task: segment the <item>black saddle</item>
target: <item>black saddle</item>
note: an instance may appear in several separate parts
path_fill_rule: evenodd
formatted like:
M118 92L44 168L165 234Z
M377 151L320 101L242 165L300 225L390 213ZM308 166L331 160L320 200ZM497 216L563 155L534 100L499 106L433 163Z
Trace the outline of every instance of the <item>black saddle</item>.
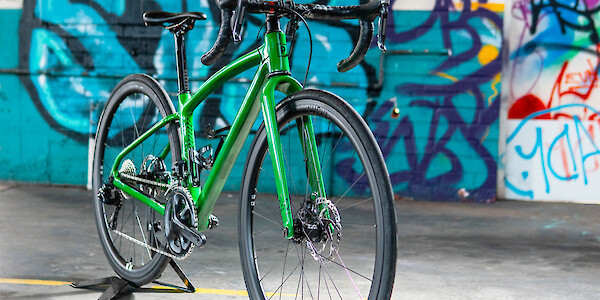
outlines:
M176 25L186 22L190 22L193 27L194 20L205 20L207 16L203 13L199 12L193 12L173 13L161 11L154 11L150 12L145 12L143 15L143 19L146 25L162 25L166 27L170 27Z

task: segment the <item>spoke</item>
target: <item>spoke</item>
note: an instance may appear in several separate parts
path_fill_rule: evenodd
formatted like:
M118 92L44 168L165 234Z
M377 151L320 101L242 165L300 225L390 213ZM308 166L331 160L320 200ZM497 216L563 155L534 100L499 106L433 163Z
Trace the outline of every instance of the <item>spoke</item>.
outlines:
M323 150L323 158L316 157L318 158L315 159L319 160L319 163L321 167L321 174L314 174L314 176L317 180L317 186L319 183L319 177L322 177L323 171L322 167L327 165L325 164L321 164L325 155L327 151L327 138L325 141L325 145L322 146ZM313 144L309 142L308 145L311 148L304 152L315 153L317 153L317 156L319 156L319 151L318 149L314 149ZM303 130L303 131L305 135L305 140L311 141L310 140L307 133ZM328 128L326 132L330 132L331 122L328 123ZM313 130L314 128L314 123L317 123L313 121ZM316 164L315 160L314 162L313 160L312 164ZM322 182L323 186L325 185L324 181L323 183ZM308 119L311 116L307 116ZM313 172L309 171L309 174ZM315 116L315 121L316 121L316 117Z
M278 226L283 226L270 219L254 211L253 210L253 215L256 215L274 224Z
M344 299L343 298L333 279L333 278L329 272L328 268L327 267L323 262L319 260L319 264L324 268L325 272L329 278L335 290L340 298L340 299ZM324 280L325 283L327 288L330 299L332 298L329 289L328 285L326 280Z
M121 142L121 148L124 148L126 143L125 142L125 138L123 125L117 117L115 117L114 120L115 121L118 123L118 127L120 128ZM118 114L118 111L117 112Z
M348 276L348 277L352 283L359 297L362 299L362 296L356 284L352 278L350 274L349 270L345 265L343 261L336 248L334 248L334 250L336 253L336 254L344 268ZM355 271L354 273L356 273Z
M135 266L135 257L136 257L135 253L136 247L135 243L129 243L132 244L133 251L133 255L131 260L133 265ZM132 228L132 236L135 240L136 235L135 234L135 222L132 220L131 224ZM132 208L132 213L135 217L135 205L132 200L133 210Z
M156 153L155 148L156 150L156 145L159 137L160 131L158 131L152 136L154 136L154 140L151 148L151 154L152 154Z
M152 105L152 101L148 96L148 104L146 108L148 108L149 109L144 109L142 113L143 113L142 128L144 130L145 130L147 126L146 120L147 122L147 118L150 113L151 109L150 108Z
M344 246L343 249L346 250L351 250L355 252L366 253L372 254L376 254L376 252L375 251L371 251L362 249L353 248L346 246Z
M299 266L300 268L300 264L299 263L285 279L279 287L274 291L269 299L270 299L275 295L277 294L280 289L282 289L283 286L289 279L298 268ZM264 277L263 278L264 280Z
M300 258L300 255L298 255L299 263L301 267L300 275L298 281L296 292L296 295L295 300L296 298L297 300L300 289L300 286L302 282L303 271L304 265L304 259L305 249L303 246L301 249L302 254L302 258ZM302 296L303 298L303 294L302 292ZM303 285L302 286L303 288Z
M136 138L140 136L140 134L137 125L136 119L134 115L134 113L131 106L130 105L129 109L131 113L133 125L135 131L136 137ZM142 146L142 153L143 151L143 144ZM137 103L137 102L135 99L134 101ZM137 109L136 110L137 112Z
M297 190L295 182L292 177L293 173L291 171L291 166L287 157L286 153L287 152L282 149L282 153L284 157L284 161L286 166L287 166L287 174L290 178L290 180L292 183L292 187L294 191L294 193L297 193ZM290 135L285 134L288 136L288 149L292 150L291 149L291 134L292 136L291 132ZM289 130L290 132L292 131L290 130ZM282 145L284 144L282 143L281 143Z
M338 202L339 201L350 191L351 191L354 186L355 185L356 185L365 174L366 173L362 173L352 184L344 193L341 197L340 195Z
M365 223L352 223L344 222L344 226L350 226L348 225L357 226L363 226L376 227L376 225L375 224Z
M359 272L345 266L335 261L330 258L325 257L321 255L318 255L322 258L340 267L345 269L345 270L355 274L367 280L372 282L372 279L367 277L366 276L359 273ZM338 255L339 257L339 254ZM341 258L340 259L341 261Z
M321 280L322 271L322 267L323 266L319 265L318 281L317 292L317 300L321 299L320 298L320 294Z
M293 249L290 250L290 251L285 254L283 258L278 261L269 271L260 278L259 282L263 282L261 281L266 278L279 264L284 261L291 251L293 251ZM294 270L299 266L298 264ZM256 260L256 257L255 258Z
M338 146L342 140L343 136L344 136L343 133L339 133L339 136L336 142L336 143L329 152L332 153L332 155L329 156L322 165L323 166L327 166L331 158L332 159L333 158L333 152L334 154ZM331 135L332 145L335 133L328 130L327 132L333 135ZM331 190L333 191L329 191L329 193L333 193L332 194L336 192L336 190ZM323 160L325 157L325 150L323 154ZM329 125L331 125L331 121L329 121ZM342 179L342 182L345 177L345 175ZM333 175L334 174L330 175L333 176Z
M319 254L319 256L335 264L344 268L348 274L349 277L351 275L347 272L349 271L372 282L372 280L364 275L363 275L352 269L347 268L343 262L340 255L339 254L338 250L334 247L333 248L336 254L340 260L341 264L336 262L329 258L327 258ZM329 232L327 233L330 239L333 239L333 237L331 233ZM350 279L352 280L351 276ZM353 283L355 282L353 281L352 281Z
M343 176L343 177L340 178L340 183L337 190L340 191L342 190L342 187L345 182L348 175L353 168L352 164L350 164L346 170ZM356 152L356 150L349 159L355 160ZM343 194L345 195L348 191L345 191L347 192ZM363 169L363 174L365 173ZM356 182L352 185L353 186ZM341 196L340 199L342 198ZM364 167L363 168L364 170ZM351 187L350 188L351 190Z
M369 197L371 198L368 198L359 202L353 204L349 206L342 208L341 208L337 205L341 199L341 198L334 202L334 203L338 209L338 211L342 211L356 206L366 202L369 201L373 200L373 197Z
M305 191L304 195L307 200L310 196L309 194L311 189L310 188L310 177L307 173L307 178L306 182ZM302 136L299 138L306 140L306 136L304 128L304 121L302 117L300 117L301 123L301 128ZM304 150L303 153L305 166L309 171L308 164L308 159L307 154L308 150ZM307 116L308 119L311 116Z
M266 207L274 218L279 220L281 218L281 214L279 213L278 215L272 208L271 202L270 202L258 192L258 191L255 187L256 197L258 201L258 199L263 200L260 202L264 202ZM283 226L283 222L279 225ZM254 211L256 209L253 209L253 213ZM273 196L276 197L278 196Z
M146 244L148 244L146 237L144 233L143 227L142 227L140 219L137 210L137 206L136 209L136 213L135 211L136 218L138 225L139 229L140 227L140 232L142 236L143 242ZM147 247L145 247L147 251L148 255L151 260L152 257L150 251Z
M304 270L304 262L306 259L306 251L304 251L304 255L302 261L303 259L303 266L301 272L302 270L302 276L303 282L307 282L306 283L306 286L310 295L311 299L315 299L314 298L311 288L310 287L309 281L306 278L306 276ZM304 291L304 284L304 283L302 285ZM303 296L304 294L304 292L303 291ZM304 249L306 249L305 247Z
M284 282L285 270L286 265L287 261L287 254L284 259L284 261L281 280L282 280L282 284ZM289 247L290 243L288 242L286 246L286 253L289 253ZM281 299L283 291L283 288L281 288L281 292L279 294L279 299Z
M331 293L329 289L329 285L327 284L327 280L324 276L323 281L325 283L325 287L329 296L329 299L332 299L332 297ZM320 270L324 267L320 262ZM326 272L328 271L326 270L325 270ZM339 292L338 293L339 295Z
M130 216L131 217L133 213L133 209L126 218L124 216L121 223L120 231L124 231L123 230L125 226L124 224L126 220L130 220Z
M281 228L281 225L278 224L277 226L273 226L263 230L257 233L253 233L252 236L255 237L264 233L267 232L271 231L276 228Z

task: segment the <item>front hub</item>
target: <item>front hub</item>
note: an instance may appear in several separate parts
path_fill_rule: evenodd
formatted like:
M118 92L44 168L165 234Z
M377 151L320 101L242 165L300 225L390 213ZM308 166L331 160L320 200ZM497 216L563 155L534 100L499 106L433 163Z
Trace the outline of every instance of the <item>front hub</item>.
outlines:
M292 239L294 243L299 244L305 243L315 260L328 259L337 251L339 243L341 239L341 221L339 213L334 204L328 199L321 197L314 199L307 199L297 213L294 219L294 236Z

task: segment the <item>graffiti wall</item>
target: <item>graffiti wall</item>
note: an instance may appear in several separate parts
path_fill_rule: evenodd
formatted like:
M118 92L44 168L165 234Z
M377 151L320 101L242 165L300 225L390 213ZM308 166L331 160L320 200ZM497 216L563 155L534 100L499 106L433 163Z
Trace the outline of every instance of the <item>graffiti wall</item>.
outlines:
M386 55L385 67L390 72L384 83L383 98L392 100L380 101L378 113L371 116L373 124L380 120L375 116L383 116L386 107L399 105L401 115L388 123L390 128L387 134L390 145L384 142L383 147L395 186L405 190L411 195L437 200L464 199L485 202L494 201L496 193L496 183L500 76L501 70L502 16L503 4L491 1L437 1L398 1L394 2L394 32L389 36L394 49L398 49L398 55ZM383 136L386 131L375 130Z
M503 88L503 94L506 99L506 144L502 152L502 191L507 198L558 201L599 202L600 198L595 188L600 178L600 162L599 158L600 132L598 113L600 106L597 78L600 53L598 31L600 1L542 1L516 0L510 4L510 15L507 19L507 55Z
M426 1L392 1L393 12L388 23L388 52L382 55L374 46L360 65L346 73L337 73L335 65L351 51L358 31L357 24L350 22L311 22L314 43L308 85L327 89L345 98L360 112L373 130L384 153L396 195L420 199L490 202L496 197L501 69L502 21L503 3L495 1L463 1L430 0ZM176 92L174 49L172 35L158 27L144 27L141 18L142 12L152 10L205 12L209 18L188 34L188 61L193 88L197 88L205 79L233 58L238 57L258 45L256 35L262 25L262 19L254 16L248 20L244 42L230 45L224 58L209 68L200 64L200 56L208 50L215 38L219 13L214 1L164 1L160 0L120 1L59 0L51 1L9 1L12 6L0 7L0 16L8 29L4 39L7 47L0 49L10 60L0 60L0 117L7 121L0 125L0 165L0 180L9 180L84 185L87 181L89 139L94 132L99 113L113 86L127 74L141 72L152 74L171 92ZM221 89L200 106L195 120L200 132L206 125L223 126L232 121L252 74L247 73ZM307 32L301 28L291 57L293 74L303 78L307 68L309 52ZM225 187L236 191L240 179L234 176ZM358 4L332 0L327 4L336 5ZM243 162L240 158L235 168L241 169Z

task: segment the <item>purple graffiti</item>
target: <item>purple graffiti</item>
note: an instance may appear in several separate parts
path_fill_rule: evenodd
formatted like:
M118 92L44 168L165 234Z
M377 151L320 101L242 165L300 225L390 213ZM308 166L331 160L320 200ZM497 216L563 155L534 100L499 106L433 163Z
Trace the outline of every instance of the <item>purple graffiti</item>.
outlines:
M386 101L374 110L367 119L386 158L390 157L393 152L405 153L409 168L400 170L395 169L393 162L386 159L388 164L393 185L408 184L406 193L413 196L441 200L449 200L456 199L456 185L460 183L469 167L468 163L462 161L459 153L455 153L447 144L458 132L463 136L468 146L476 153L488 170L480 175L485 177L484 182L471 192L473 201L484 202L495 201L497 160L483 144L491 126L498 121L500 97L496 95L487 103L480 86L490 83L501 71L501 56L496 58L452 83L439 85L415 83L400 84L395 90L402 96L418 98L409 102L408 107L418 107L430 109L433 113L430 122L427 142L424 149L417 149L417 140L424 139L415 136L415 126L407 115L398 121L391 122L385 119L394 106L393 101ZM482 7L471 11L471 1L465 1L461 12L456 12L451 1L438 0L429 17L421 24L404 32L397 32L392 25L389 30L389 41L395 44L409 43L440 26L443 46L447 49L453 49L451 34L454 30L467 34L472 41L472 47L448 57L431 70L429 74L445 71L477 59L482 47L481 37L477 31L470 23L473 19L484 20L502 30L502 18L497 14ZM457 95L471 93L475 99L474 116L471 121L465 121L454 102ZM438 175L428 178L427 173L438 155L444 156L450 162L450 169ZM444 127L440 124L443 118L447 120L448 125ZM451 13L460 15L450 17ZM437 100L424 99L429 97ZM393 14L390 20L394 22Z

